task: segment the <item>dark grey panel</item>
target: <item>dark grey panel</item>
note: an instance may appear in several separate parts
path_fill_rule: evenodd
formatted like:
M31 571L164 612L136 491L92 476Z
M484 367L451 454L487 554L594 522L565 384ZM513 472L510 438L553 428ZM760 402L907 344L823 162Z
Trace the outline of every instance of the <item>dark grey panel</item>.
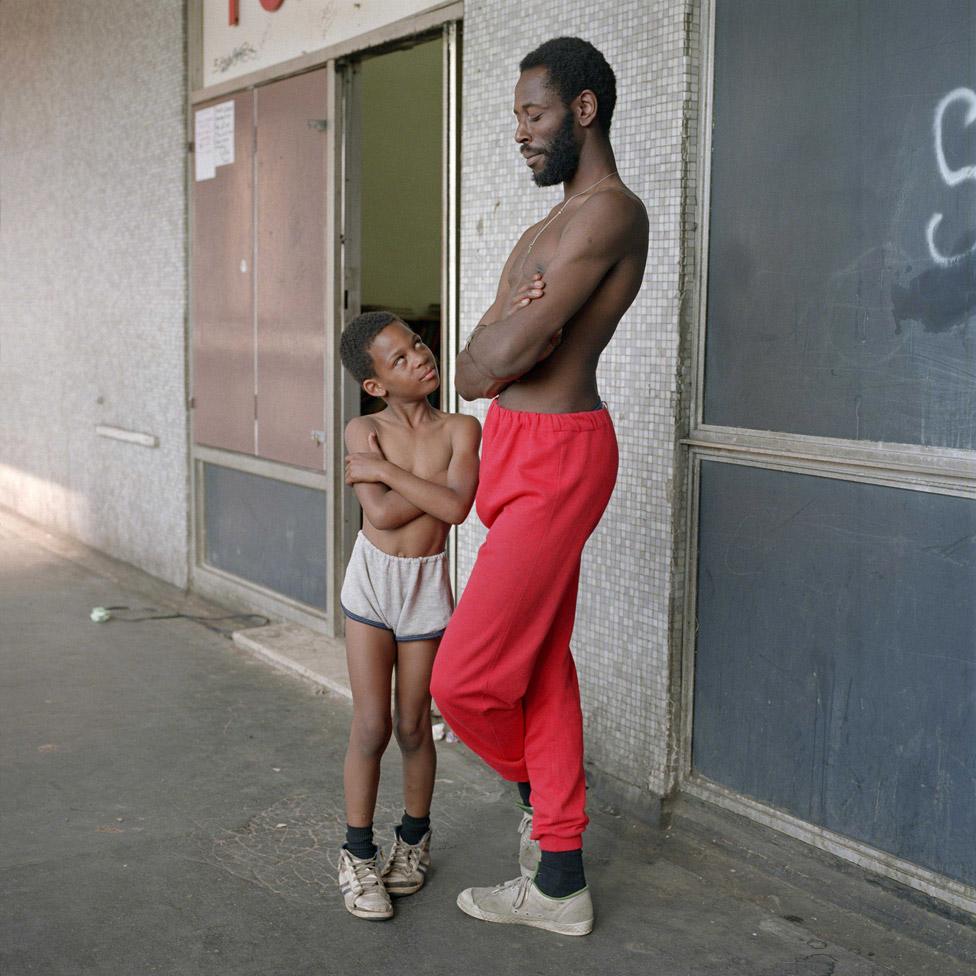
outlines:
M712 780L809 821L969 883L976 883L976 576L976 501L714 462L701 463L698 611L693 744L693 767Z
M204 488L205 518L205 561L211 565L311 606L327 610L326 550L327 546L327 497L323 492L215 465L205 464Z
M717 0L704 419L707 423L814 435L976 449L976 188L976 124L966 124L976 106L976 4L962 0ZM926 233L937 214L943 215L932 231L932 252Z

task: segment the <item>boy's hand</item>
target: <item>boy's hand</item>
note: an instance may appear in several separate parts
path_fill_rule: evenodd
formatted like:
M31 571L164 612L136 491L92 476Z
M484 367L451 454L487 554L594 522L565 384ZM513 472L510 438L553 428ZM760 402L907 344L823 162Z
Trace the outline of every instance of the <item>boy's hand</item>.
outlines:
M540 299L544 294L545 282L542 274L537 272L532 276L531 280L518 287L511 301L511 311L513 312L530 304L531 301Z
M375 432L370 432L368 439L370 451L347 454L345 460L345 483L351 485L357 483L383 483L383 468L386 463L386 459L379 445L377 436Z

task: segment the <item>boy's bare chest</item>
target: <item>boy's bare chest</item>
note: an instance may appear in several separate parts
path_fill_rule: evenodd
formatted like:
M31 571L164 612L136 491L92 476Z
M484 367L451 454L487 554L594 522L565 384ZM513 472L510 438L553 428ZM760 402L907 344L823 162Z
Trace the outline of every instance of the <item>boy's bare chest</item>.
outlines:
M401 432L392 433L381 429L379 433L380 446L388 460L399 467L425 480L437 480L438 476L445 475L450 464L452 452L450 438L442 431L428 433L420 432L414 435L406 436Z

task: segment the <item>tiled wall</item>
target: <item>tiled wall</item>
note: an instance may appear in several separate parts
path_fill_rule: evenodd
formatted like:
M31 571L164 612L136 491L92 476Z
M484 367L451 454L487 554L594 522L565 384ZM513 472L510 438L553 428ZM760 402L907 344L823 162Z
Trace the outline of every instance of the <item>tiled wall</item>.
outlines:
M182 586L186 579L188 498L186 456L185 354L184 3L180 0L84 0L3 0L0 4L0 493L1 504ZM146 448L96 436L99 423L159 436L159 448Z
M699 47L695 0L610 0L598 5L577 0L538 8L506 0L466 0L464 27L461 294L462 343L493 299L502 263L524 227L541 218L560 197L560 188L536 189L518 158L513 140L512 93L521 56L549 37L570 34L592 41L605 55L617 74L618 98L611 135L621 176L646 204L650 219L650 248L644 287L602 359L599 376L602 396L609 405L620 441L620 475L610 507L584 554L581 590L573 648L581 681L589 763L631 788L663 794L669 786L672 601L680 586L672 565L673 554L676 439L678 435L679 322L691 251L682 247L683 234L692 237L694 123ZM485 531L474 515L460 531L459 560L461 583L466 579ZM484 404L472 411L484 415Z

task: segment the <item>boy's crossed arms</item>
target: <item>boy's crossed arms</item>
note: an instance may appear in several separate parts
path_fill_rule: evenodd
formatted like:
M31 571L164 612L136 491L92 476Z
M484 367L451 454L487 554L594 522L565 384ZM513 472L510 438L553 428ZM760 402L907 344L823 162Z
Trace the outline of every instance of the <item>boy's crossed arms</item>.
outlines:
M426 514L446 524L459 524L464 521L472 505L478 482L478 453L481 435L480 425L475 418L464 415L445 415L441 424L423 431L383 423L383 433L387 451L381 447L376 422L368 416L351 419L346 430L345 482L353 487L367 520L377 529L389 531L399 528ZM402 461L399 465L387 457L388 453Z

